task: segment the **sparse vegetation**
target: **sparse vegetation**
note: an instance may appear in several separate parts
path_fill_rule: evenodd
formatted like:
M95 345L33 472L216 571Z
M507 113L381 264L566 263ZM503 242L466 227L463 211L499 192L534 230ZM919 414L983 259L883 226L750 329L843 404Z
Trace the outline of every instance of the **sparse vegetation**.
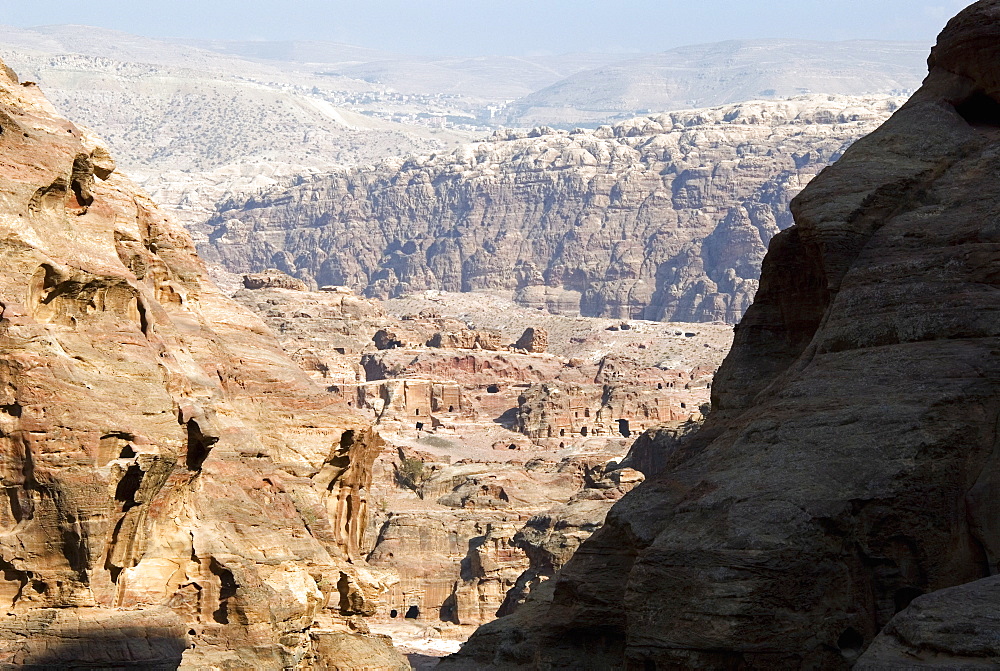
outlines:
M402 486L418 492L423 483L429 478L430 470L423 461L417 458L404 457L401 462L397 470L397 482Z

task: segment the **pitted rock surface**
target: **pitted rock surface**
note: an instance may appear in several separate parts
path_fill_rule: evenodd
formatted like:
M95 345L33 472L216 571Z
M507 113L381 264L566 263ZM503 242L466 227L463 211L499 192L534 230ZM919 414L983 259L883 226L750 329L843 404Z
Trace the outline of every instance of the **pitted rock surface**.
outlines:
M358 546L366 521L366 490L381 442L362 418L344 412L289 359L260 320L228 299L210 282L188 234L115 170L107 151L89 132L59 117L33 84L21 84L7 71L0 71L0 333L0 474L6 494L0 512L0 663L60 669L70 664L107 668L318 668L358 668L377 656L383 668L409 668L383 637L366 636L363 616L388 586L361 561ZM368 649L368 659L351 658L353 649Z

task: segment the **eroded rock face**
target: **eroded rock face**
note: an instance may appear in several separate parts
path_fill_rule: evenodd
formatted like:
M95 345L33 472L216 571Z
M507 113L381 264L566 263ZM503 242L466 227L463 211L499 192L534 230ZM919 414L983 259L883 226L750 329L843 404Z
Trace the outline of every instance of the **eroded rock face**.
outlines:
M760 291L737 330L734 348L714 380L711 414L701 432L670 454L662 471L624 497L610 512L606 522L565 565L548 597L530 601L514 615L484 626L444 668L804 668L847 669L912 597L983 578L999 570L1000 530L997 525L1000 366L995 347L1000 330L1000 236L996 220L1000 195L995 171L1000 152L1000 1L986 0L969 7L944 30L930 60L930 74L921 90L879 130L853 146L791 204L797 226L775 237L763 265ZM917 601L882 634L910 641L944 641L942 630L916 628L922 607L962 596L945 592ZM956 648L955 655L992 655L990 646Z
M210 281L187 233L161 213L151 201L116 173L107 152L88 132L58 117L36 88L0 70L0 261L0 473L6 493L0 512L0 653L4 663L59 666L70 662L109 667L358 668L349 650L364 648L393 668L408 668L383 638L365 636L364 615L385 588L378 573L365 568L357 549L367 516L366 490L381 442L360 417L343 412L288 359L261 321L220 294Z
M530 353L543 353L547 350L548 344L548 334L546 330L540 328L528 327L515 344L516 347Z
M304 180L297 186L227 203L208 225L210 241L200 251L237 273L276 267L311 284L346 284L380 299L426 289L454 291L493 290L515 292L517 302L563 314L685 321L738 321L756 292L759 265L771 237L790 224L787 203L818 172L856 139L872 130L902 102L885 98L814 97L780 102L758 102L641 118L591 131L505 131L451 153L390 161L375 169L359 169Z

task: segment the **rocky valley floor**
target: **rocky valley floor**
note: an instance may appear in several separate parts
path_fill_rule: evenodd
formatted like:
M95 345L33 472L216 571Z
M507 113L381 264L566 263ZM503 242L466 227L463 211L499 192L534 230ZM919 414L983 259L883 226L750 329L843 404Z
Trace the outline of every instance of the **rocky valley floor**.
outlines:
M482 292L464 294L427 291L384 302L363 298L340 286L309 292L300 281L276 271L245 276L238 285L230 275L218 277L239 302L260 315L279 336L286 351L349 410L367 413L386 444L374 464L374 478L367 494L369 521L361 544L367 560L390 586L369 623L374 632L389 635L420 669L458 648L477 626L516 609L531 591L541 587L599 525L612 504L661 465L663 458L707 414L712 376L731 344L733 327L722 324L676 324L560 316L515 305L508 296Z

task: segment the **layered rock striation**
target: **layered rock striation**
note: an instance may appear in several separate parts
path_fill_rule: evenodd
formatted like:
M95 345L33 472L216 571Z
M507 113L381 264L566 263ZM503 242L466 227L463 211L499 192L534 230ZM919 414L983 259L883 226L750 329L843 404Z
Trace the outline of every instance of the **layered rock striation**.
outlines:
M238 273L275 267L314 285L348 285L372 297L387 298L422 289L512 291L520 304L566 314L683 321L738 321L756 292L760 264L771 236L791 224L786 205L813 176L898 107L898 99L817 96L778 102L757 102L640 118L591 131L499 131L488 139L448 153L387 161L379 166L302 179L293 185L226 202L205 227L209 240L199 251Z
M408 668L384 638L366 635L364 619L387 587L361 560L359 544L366 522L366 491L381 442L363 419L345 412L288 359L262 321L224 297L210 281L188 234L115 171L107 150L85 130L59 117L35 87L0 67L0 474L5 492L0 512L0 662L53 669L76 665L106 668Z
M668 451L663 469L622 499L562 570L548 599L530 600L512 615L485 626L443 668L745 669L850 668L878 636L860 668L960 668L995 664L995 580L1000 554L996 511L1000 369L996 346L1000 328L1000 236L996 171L1000 144L1000 1L984 0L963 11L940 35L923 88L881 128L853 146L791 203L796 225L771 241L755 302L738 326L733 350L715 378L711 413L702 431Z

